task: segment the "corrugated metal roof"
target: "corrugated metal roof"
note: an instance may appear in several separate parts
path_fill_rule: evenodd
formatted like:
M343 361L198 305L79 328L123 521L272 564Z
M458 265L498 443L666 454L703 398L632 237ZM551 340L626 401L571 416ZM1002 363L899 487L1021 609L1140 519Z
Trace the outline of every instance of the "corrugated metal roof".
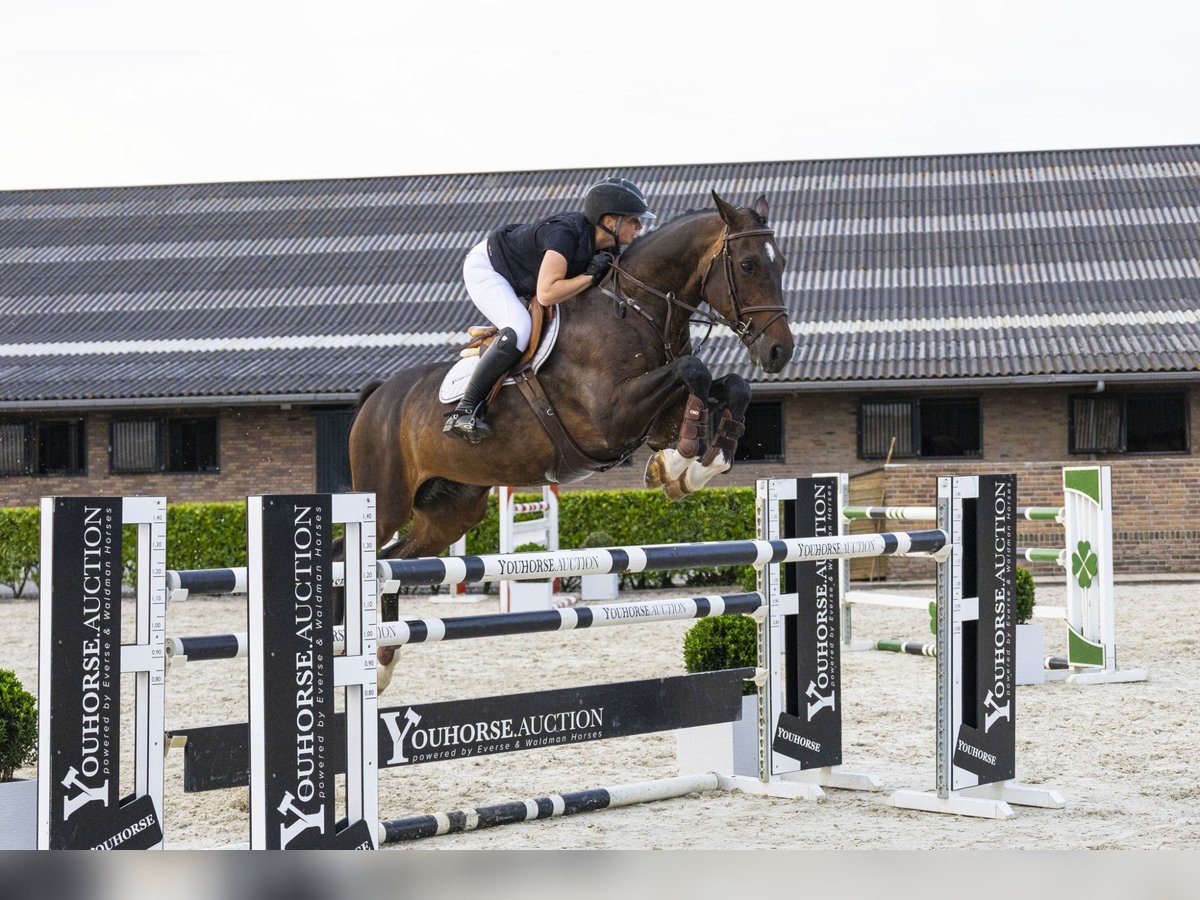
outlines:
M9 192L0 195L0 402L303 394L340 396L408 364L452 358L464 328L478 319L460 282L465 251L493 225L576 207L585 187L606 171L563 170L363 179ZM712 189L741 204L767 193L779 245L789 259L784 286L798 347L790 366L773 377L752 371L737 341L717 331L700 352L718 370L732 369L760 382L799 383L1192 372L1200 362L1200 145L982 155L647 167L622 171L643 185L662 221L709 203Z

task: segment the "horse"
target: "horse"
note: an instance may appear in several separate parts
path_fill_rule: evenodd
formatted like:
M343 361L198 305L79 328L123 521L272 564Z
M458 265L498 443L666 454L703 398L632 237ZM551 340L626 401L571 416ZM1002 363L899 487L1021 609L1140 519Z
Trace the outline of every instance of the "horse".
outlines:
M542 391L501 389L489 406L490 440L474 445L441 431L452 404L439 400L439 386L450 364L433 363L407 369L363 389L349 438L353 490L376 493L377 532L383 539L410 525L403 535L378 550L379 559L438 555L485 517L489 492L495 485L535 485L576 480L619 463L644 444L654 450L644 474L647 488L661 487L671 500L688 495L731 467L751 395L749 382L735 373L716 378L692 352L691 323L697 319L727 326L739 337L753 363L770 374L780 371L793 356L794 340L783 301L782 278L785 260L773 238L765 195L748 208L734 208L713 192L716 208L687 212L633 242L614 262L605 280L555 308L560 320L556 348L535 376ZM391 679L393 647L379 650L379 690ZM705 413L717 421L711 442L706 443ZM569 438L555 438L555 419Z

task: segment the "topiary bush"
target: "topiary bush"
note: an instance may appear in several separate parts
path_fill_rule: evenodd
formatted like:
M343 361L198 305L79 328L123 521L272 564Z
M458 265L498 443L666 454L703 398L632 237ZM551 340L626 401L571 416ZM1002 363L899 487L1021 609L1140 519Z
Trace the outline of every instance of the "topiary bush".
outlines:
M0 782L12 781L16 770L34 763L37 757L37 711L35 698L25 690L14 672L10 670L0 670Z
M683 654L686 671L690 673L713 671L757 666L757 625L753 617L742 615L728 615L701 619L684 635ZM756 688L753 682L748 681L743 684L743 694L755 693Z
M1035 603L1035 586L1033 576L1024 568L1017 566L1015 574L1015 603L1016 623L1021 624L1027 623L1032 616Z

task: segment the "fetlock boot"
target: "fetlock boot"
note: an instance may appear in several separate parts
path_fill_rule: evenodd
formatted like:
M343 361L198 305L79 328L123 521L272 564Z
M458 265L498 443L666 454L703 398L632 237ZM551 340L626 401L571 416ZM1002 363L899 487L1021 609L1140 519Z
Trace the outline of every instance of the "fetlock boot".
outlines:
M517 347L515 330L505 327L498 334L481 357L457 406L448 416L443 432L461 437L472 443L478 443L491 435L491 429L483 418L486 408L486 399L495 383L507 373L524 352Z

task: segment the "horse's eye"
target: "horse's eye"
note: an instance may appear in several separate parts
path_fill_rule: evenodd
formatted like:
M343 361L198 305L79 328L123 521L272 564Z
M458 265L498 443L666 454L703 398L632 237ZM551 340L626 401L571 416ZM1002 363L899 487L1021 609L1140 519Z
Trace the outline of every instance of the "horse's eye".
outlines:
M741 268L744 272L749 273L753 273L755 270L755 262L752 260L748 260L741 263Z

